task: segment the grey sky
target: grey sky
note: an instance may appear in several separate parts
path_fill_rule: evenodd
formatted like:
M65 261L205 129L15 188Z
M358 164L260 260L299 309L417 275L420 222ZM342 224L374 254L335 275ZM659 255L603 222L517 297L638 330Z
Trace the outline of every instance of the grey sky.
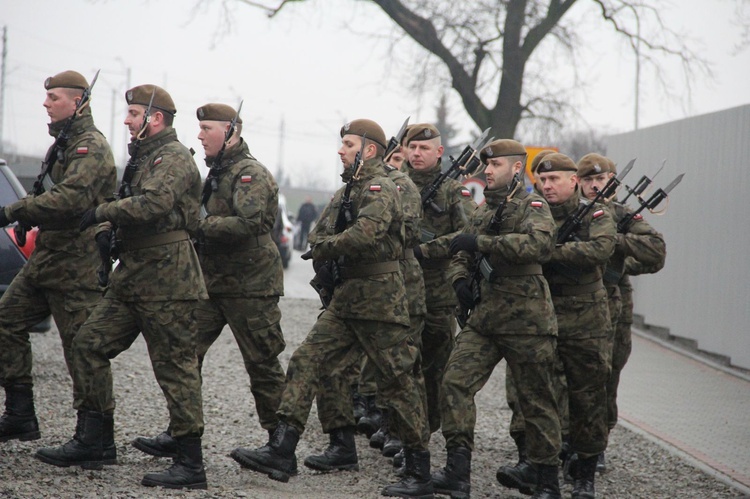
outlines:
M42 155L52 140L46 133L47 116L42 107L44 78L66 69L78 70L90 79L99 67L103 71L94 91L93 110L98 127L109 137L119 164L125 158L124 101L128 68L131 86L151 82L166 87L179 108L175 125L181 141L196 150L196 161L202 166L203 153L197 138L196 107L215 100L235 106L242 97L245 101L242 114L251 151L275 173L282 162L294 185L318 185L331 189L336 183L338 168L338 128L347 120L366 116L380 122L388 135L395 133L406 115L426 122L434 119L434 102L441 88L430 88L421 98L407 94L402 73L410 69L389 63L386 35L394 25L374 4L349 0L314 0L288 6L271 21L261 11L237 5L232 32L219 24L219 8L207 9L192 17L193 0L128 1L42 0L1 0L0 23L8 28L4 140L22 153ZM691 33L699 53L713 62L717 81L694 80L692 102L666 99L644 73L641 89L641 127L750 102L750 50L731 55L740 30L732 24L734 3L727 0L683 0L666 9L665 19L673 28ZM584 31L583 69L590 86L578 109L589 124L613 132L633 129L634 58L625 45L595 24L596 31ZM466 134L474 129L455 95L450 93L455 122ZM592 12L590 3L583 0L568 14L584 18ZM671 93L679 97L686 95L682 80L674 77ZM399 46L406 50L416 50L408 39ZM282 119L284 123L284 143L279 139ZM666 67L671 74L679 68Z

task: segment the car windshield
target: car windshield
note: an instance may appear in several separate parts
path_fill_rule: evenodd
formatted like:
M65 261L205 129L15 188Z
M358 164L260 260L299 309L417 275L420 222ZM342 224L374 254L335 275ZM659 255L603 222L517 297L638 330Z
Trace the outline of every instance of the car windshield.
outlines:
M5 205L12 203L18 200L19 198L17 194L13 188L9 180L5 175L1 168L0 170L0 205L4 206Z

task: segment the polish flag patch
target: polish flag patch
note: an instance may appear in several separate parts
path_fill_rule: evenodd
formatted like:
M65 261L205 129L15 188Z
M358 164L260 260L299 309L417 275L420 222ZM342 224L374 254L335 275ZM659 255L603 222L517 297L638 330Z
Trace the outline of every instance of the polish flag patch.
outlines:
M604 215L604 210L600 209L593 213L593 217L594 219L598 218L603 215Z
M87 154L88 152L88 147L84 146L82 147L78 147L76 150L76 154Z
M240 181L242 183L251 183L252 179L252 176L250 175L242 175Z
M153 165L159 165L162 161L163 158L161 157L159 157L154 160Z
M400 193L401 189L402 191L401 186L397 186L397 189Z
M531 207L537 208L541 208L543 205L544 204L540 201L532 201L530 204Z
M472 196L470 191L467 189L462 189L461 194L462 196L466 197L470 197Z
M381 185L377 184L375 184L369 186L369 190L372 192L380 192L381 190Z
M643 218L644 217L640 214L636 214L633 218L634 221L642 220Z

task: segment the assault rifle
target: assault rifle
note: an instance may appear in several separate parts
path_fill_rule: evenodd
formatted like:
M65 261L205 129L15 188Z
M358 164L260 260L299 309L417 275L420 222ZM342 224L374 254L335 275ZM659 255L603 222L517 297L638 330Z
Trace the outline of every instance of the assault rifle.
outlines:
M90 86L84 90L82 95L76 106L74 113L68 118L63 127L42 163L41 171L37 177L28 195L37 196L52 188L54 185L49 177L53 166L56 161L62 163L65 161L64 153L70 138L70 131L76 118L81 115L84 109L90 102L91 92L98 78L100 70L97 71ZM26 242L26 234L32 227L20 222L14 227L14 231L17 244L21 247L25 246Z
M205 218L207 214L205 206L213 192L218 191L218 181L219 175L222 169L221 162L222 161L226 146L235 133L236 126L244 100L241 100L235 116L231 121L229 127L225 133L224 141L221 148L214 159L208 173L203 189L201 203L201 218Z
M614 196L623 179L629 173L635 162L633 158L617 177L611 177L603 189L597 191L595 198L588 202L581 202L575 212L568 216L558 230L557 239L557 244L562 244L573 240L588 213L594 209L597 203L603 200L609 199Z
M126 165L118 192L115 195L115 200L127 198L133 196L131 183L138 168L139 164L138 152L141 144L146 135L146 129L151 120L151 111L155 93L155 88L152 92L149 103L144 113L141 127L139 131L135 136L133 145L129 159ZM109 231L110 248L108 252L100 250L100 254L102 261L102 267L98 273L98 279L99 285L103 288L107 286L114 261L118 258L119 252L116 239L117 226L113 224Z
M472 174L481 163L477 153L488 143L493 139L487 139L490 129L488 127L474 142L466 146L457 159L449 156L451 162L451 166L431 183L422 190L421 195L422 204L424 209L431 208L438 213L442 213L444 210L435 204L434 199L441 185L448 179L457 179L461 174L468 175Z
M660 167L656 172L651 178L645 175L641 177L635 187L631 188L626 185L625 188L628 192L628 193L625 197L620 203L624 205L629 197L634 193L640 201L641 196L664 167L666 162L666 158L662 163Z
M522 177L524 170L522 169L513 176L508 188L508 195L501 200L487 227L487 231L489 235L498 235L501 227L503 213L508 203L522 185ZM482 276L481 267L485 259L483 254L477 252L474 256L474 261L471 270L471 276L469 285L472 292L475 306L481 301L481 280ZM473 309L465 309L459 305L456 316L460 329L465 326Z
M403 138L406 133L410 117L407 117L400 129L398 133L390 139L385 150L383 157L383 161L387 163L391 156L399 145L400 145Z
M640 205L636 211L630 213L624 217L618 222L617 227L618 233L626 233L629 228L631 223L636 216L645 209L647 209L652 212L663 200L668 198L668 194L679 184L684 176L684 172L675 178L668 186L663 189L659 189L647 200L642 200L639 195Z

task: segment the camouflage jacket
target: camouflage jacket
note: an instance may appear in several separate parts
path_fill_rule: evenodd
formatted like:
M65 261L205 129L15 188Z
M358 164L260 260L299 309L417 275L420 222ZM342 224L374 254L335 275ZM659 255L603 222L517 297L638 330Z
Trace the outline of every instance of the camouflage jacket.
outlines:
M354 269L366 265L401 260L404 248L403 209L396 185L386 175L385 166L380 157L366 160L358 178L354 183L350 195L352 203L352 220L342 232L336 233L335 226L345 186L339 189L324 210L309 239L315 261L337 260L342 268ZM409 322L404 280L400 269L393 272L345 279L336 287L328 310L343 318L372 320L396 323L408 326Z
M422 264L428 305L438 307L457 305L455 294L448 283L447 266L451 259L450 242L465 226L476 207L469 190L456 180L448 179L442 184L433 200L434 204L443 211L439 212L431 207L425 208L422 220L420 249L423 255ZM441 161L431 170L415 170L406 162L405 170L421 192L441 175ZM442 267L438 264L442 261L446 264Z
M610 326L610 320L607 302L607 294L602 284L602 270L613 253L615 242L616 228L609 210L602 205L598 206L589 212L577 234L575 240L556 246L548 263L544 265L544 275L549 284L557 317L559 336L569 338L605 337ZM579 204L588 202L576 194L562 204L549 206L558 228L562 225L568 216L575 212ZM596 287L598 283L600 287L595 291L568 291L580 286Z
M395 184L400 194L404 217L405 242L405 248L410 249L420 244L421 233L420 229L423 212L420 192L409 176L393 167L386 165L386 171L388 176ZM421 267L417 259L413 257L401 259L400 266L405 282L409 312L411 316L425 315L426 311L425 286Z
M508 188L493 190L485 190L486 203L476 210L463 232L477 235L477 244L481 255L474 255L462 250L454 256L449 271L450 283L465 278L470 278L478 257L486 258L495 270L542 263L549 259L555 244L556 226L547 203L541 196L521 190L513 195L504 208L498 233L489 233L490 223L502 199L508 196ZM532 334L553 335L557 334L557 323L548 286L540 270L539 274L494 277L491 283L480 275L481 299L467 322L482 334Z
M217 185L217 191L212 193L206 204L207 217L199 222L197 231L198 251L206 286L211 296L255 297L283 295L283 270L278 247L269 237L278 212L278 187L271 173L251 155L247 145L244 141L224 153ZM213 163L213 158L205 158L209 168ZM258 236L265 236L266 241L258 242Z
M95 228L90 228L81 233L78 228L79 219L83 212L98 205L113 195L116 187L117 175L112 151L105 138L95 126L90 108L85 108L84 112L73 123L62 163L55 159L50 174L50 180L55 184L52 188L37 196L30 195L6 207L6 214L11 221L19 221L31 226L39 226L35 249L26 265L25 274L39 286L54 289L76 289L99 290L96 274L101 261L94 240ZM48 125L50 135L57 137L65 123L63 121Z
M198 169L189 151L178 141L175 130L170 127L143 140L138 151L138 167L131 182L132 196L100 205L96 211L97 219L113 223L118 227L117 233L118 245L121 249L119 263L112 274L107 295L123 301L156 301L189 300L208 297L197 255L189 238L174 242L129 251L126 246L156 235L196 229L198 220L201 179ZM135 143L131 142L130 147L132 152Z

